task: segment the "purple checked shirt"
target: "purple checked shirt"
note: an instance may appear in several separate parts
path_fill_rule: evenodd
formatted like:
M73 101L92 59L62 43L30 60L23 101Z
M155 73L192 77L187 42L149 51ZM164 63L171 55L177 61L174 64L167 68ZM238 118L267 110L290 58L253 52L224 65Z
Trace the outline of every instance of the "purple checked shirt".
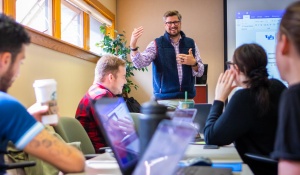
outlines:
M142 52L138 52L135 56L131 55L131 58L133 63L136 68L142 68L147 66L151 64L152 61L156 58L157 52L156 48L156 44L153 40L152 42L150 42L146 49ZM199 50L195 42L195 58L198 64L198 71L194 71L193 69L193 76L201 77L203 74L204 70L204 66L201 59ZM180 86L182 82L182 74L183 76L182 70L182 66L181 64L177 64L178 75ZM176 54L179 54L179 39L176 43L171 40L171 44L172 44L175 50Z

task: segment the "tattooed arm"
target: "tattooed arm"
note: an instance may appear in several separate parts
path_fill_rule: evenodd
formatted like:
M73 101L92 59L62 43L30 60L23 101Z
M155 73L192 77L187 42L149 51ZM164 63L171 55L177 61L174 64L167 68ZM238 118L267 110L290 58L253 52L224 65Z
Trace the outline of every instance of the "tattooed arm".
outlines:
M60 170L67 173L74 172L82 172L84 169L85 160L84 157L81 152L74 147L66 144L59 140L54 136L45 130L43 130L38 134L25 146L24 151L51 164Z

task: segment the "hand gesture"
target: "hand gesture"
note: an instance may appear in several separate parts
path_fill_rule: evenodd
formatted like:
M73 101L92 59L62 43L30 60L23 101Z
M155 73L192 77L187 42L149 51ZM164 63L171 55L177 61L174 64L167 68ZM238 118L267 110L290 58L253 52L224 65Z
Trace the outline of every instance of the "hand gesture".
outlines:
M192 50L192 48L190 48L188 52L188 54L177 54L176 56L176 60L178 64L193 65L195 65L196 61L196 60L193 55Z
M226 72L225 73L221 73L218 80L215 91L215 100L219 100L225 102L225 101L230 93L236 86L234 85L234 81L235 75L233 70L226 70Z
M134 28L134 29L131 36L130 45L131 48L135 48L137 47L136 45L138 38L142 35L144 30L142 26L141 26L137 28Z

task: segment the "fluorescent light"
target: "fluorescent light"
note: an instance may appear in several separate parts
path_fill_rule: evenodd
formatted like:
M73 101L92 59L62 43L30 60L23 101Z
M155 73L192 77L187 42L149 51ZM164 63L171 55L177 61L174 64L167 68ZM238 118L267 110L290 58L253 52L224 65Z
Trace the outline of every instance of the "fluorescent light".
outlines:
M91 15L97 20L102 23L104 23L108 26L111 26L112 25L112 21L108 19L99 12L94 8L92 7L82 0L68 0L73 3L77 6L82 10L87 13Z

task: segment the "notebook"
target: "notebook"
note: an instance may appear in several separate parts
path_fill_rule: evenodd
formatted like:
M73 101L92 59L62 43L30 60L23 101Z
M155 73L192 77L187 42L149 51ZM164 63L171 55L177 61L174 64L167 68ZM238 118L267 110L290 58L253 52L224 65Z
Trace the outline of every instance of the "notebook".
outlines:
M194 127L189 124L180 122L180 123L170 120L164 121L160 123L144 154L140 159L139 154L139 139L136 132L134 130L134 124L123 98L103 98L94 102L94 106L96 114L96 119L102 132L113 152L122 173L123 174L133 174L137 175L142 174L147 174L151 175L162 174L170 175L179 170L177 164L182 157L189 143L193 138L196 132ZM227 175L231 174L231 169L218 168L218 169L207 167L203 169L210 169L209 175L213 171L215 175ZM185 171L192 167L183 168ZM200 170L204 167L198 167L196 169ZM118 123L116 119L120 120L122 121ZM205 175L207 174L197 173L201 175ZM192 168L194 171L195 167ZM182 168L180 168L181 172Z

